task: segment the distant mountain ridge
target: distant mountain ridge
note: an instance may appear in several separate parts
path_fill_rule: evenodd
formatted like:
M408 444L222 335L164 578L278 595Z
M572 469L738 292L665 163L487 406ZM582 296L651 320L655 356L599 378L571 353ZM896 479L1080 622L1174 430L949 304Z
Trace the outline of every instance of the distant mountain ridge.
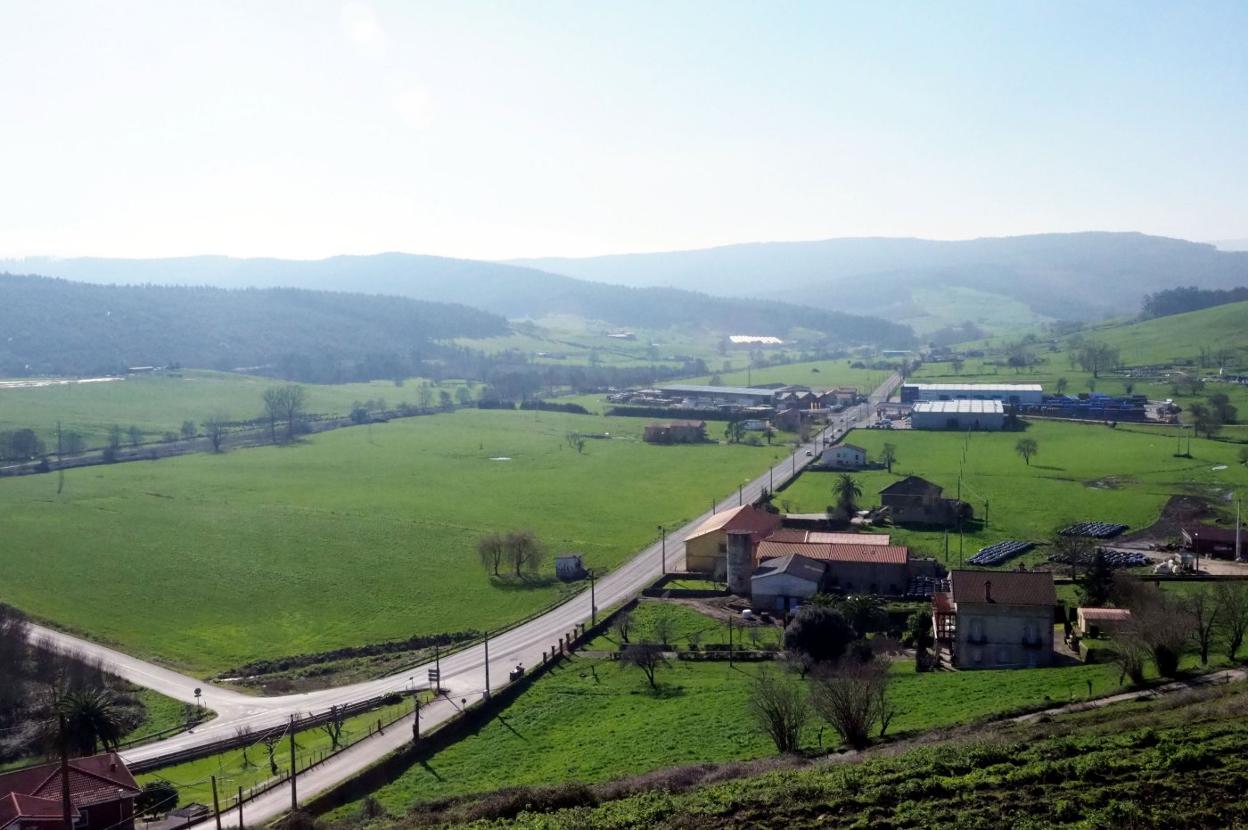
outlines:
M121 286L80 283L61 279L0 273L0 376L47 374L82 375L122 371L130 366L179 364L191 367L224 369L285 364L290 376L311 378L401 377L401 363L421 354L436 355L442 348L437 341L505 335L510 330L505 318L466 306L398 298L280 288L233 290L195 286Z
M846 297L868 295L881 303L872 312L905 316L911 290L945 286L958 286L1021 301L1045 317L1084 320L1137 311L1145 295L1179 285L1226 289L1244 283L1248 275L1248 252L1223 251L1210 244L1133 233L1087 232L945 241L904 238L848 238L817 241L753 243L698 250L571 259L552 258L515 260L511 263L582 278L632 285L662 285L734 295L800 296L825 307L845 308Z
M656 328L684 326L784 335L794 327L821 332L832 342L847 345L863 343L902 347L914 343L913 332L907 327L878 318L801 304L719 297L670 288L640 288L606 284L505 264L397 253L364 256L341 256L320 260L241 259L213 256L145 260L92 258L0 260L0 270L23 271L93 283L116 284L210 285L225 288L293 286L308 289L362 292L468 305L511 318L536 318L553 314L572 314L617 325Z

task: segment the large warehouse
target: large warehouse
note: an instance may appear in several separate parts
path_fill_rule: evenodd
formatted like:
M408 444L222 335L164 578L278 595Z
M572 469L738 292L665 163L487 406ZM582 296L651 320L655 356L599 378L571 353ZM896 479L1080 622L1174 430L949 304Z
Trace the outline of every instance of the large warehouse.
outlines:
M911 428L918 430L1002 430L1005 419L1004 405L998 400L951 400L949 401L919 401L913 405L911 413Z
M771 389L748 387L716 386L681 384L667 384L657 386L658 391L669 397L678 398L703 406L709 405L728 404L744 406L771 405L775 392Z
M1040 405L1043 398L1043 390L1041 384L939 384L903 384L901 391L901 403L911 403L921 401L992 400L1000 401L1005 404L1028 405Z

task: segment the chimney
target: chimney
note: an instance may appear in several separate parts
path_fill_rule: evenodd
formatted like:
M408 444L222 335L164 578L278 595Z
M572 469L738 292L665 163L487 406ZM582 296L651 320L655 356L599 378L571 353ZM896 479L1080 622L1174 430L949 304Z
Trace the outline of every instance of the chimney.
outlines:
M991 593L991 584L992 584L990 580L985 580L984 585L984 594L985 602L992 603L993 599Z

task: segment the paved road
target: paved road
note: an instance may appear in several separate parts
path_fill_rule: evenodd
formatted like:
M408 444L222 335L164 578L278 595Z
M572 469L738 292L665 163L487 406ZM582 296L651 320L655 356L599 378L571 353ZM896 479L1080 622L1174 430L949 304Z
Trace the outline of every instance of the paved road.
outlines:
M240 728L264 729L285 723L291 715L326 711L331 705L348 703L408 688L427 688L427 665L384 678L326 690L276 697L254 697L211 685L109 648L35 625L33 637L51 639L59 645L101 659L113 673L178 700L195 703L194 689L202 690L202 704L216 711L217 717L191 731L124 752L127 761L148 760L231 736ZM540 616L489 639L489 674L491 689L501 685L514 665L540 665L542 654L577 625L591 619L590 599L588 590ZM828 429L714 507L718 511L752 501L773 483L777 488L817 458L823 443L873 419L874 406L889 396L902 379L894 374L861 405L841 414ZM667 534L666 546L657 542L597 581L596 598L599 609L615 606L636 596L659 576L665 551L669 571L683 564L683 539L709 515L709 511ZM410 716L380 736L360 743L299 778L299 796L303 800L353 775L411 739L412 724ZM484 647L476 645L441 659L442 684L449 697L424 708L421 713L422 732L453 716L460 699L476 700L487 686ZM249 824L274 818L290 807L289 788L280 788L245 805L245 821ZM228 826L238 821L236 812L222 818Z

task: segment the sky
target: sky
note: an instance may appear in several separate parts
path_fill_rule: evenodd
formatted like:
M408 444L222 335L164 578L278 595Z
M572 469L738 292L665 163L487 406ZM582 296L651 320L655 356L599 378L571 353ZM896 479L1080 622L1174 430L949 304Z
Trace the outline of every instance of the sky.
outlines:
M1128 230L1200 240L1248 238L1248 2L728 2L618 2L305 0L252 2L0 0L0 257L40 255L150 257L201 254L303 258L396 251L485 259L683 249L751 241L909 235L949 239L1074 230Z

